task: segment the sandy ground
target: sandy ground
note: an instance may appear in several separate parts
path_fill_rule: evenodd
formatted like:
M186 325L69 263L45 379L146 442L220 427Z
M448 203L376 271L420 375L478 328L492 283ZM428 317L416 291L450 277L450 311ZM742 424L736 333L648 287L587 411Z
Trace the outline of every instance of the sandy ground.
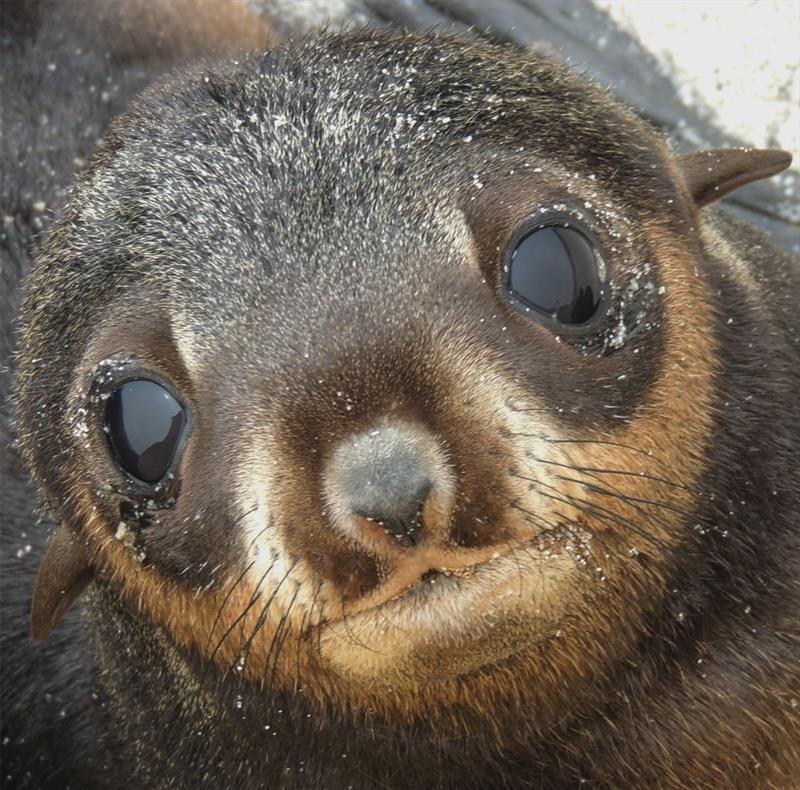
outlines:
M595 0L595 5L604 10L623 28L653 54L677 89L683 101L706 112L715 125L754 146L783 148L794 154L793 168L800 170L800 2L796 0L717 0L710 2L698 0Z

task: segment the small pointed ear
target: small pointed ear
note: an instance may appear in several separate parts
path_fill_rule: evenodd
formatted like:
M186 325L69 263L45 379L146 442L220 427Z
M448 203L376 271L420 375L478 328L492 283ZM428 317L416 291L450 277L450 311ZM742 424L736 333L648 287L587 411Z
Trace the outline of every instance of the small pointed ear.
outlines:
M94 576L94 571L90 565L84 545L62 524L57 527L48 544L44 558L38 572L32 598L31 613L32 636L37 640L43 640L58 623L71 604L81 593Z
M772 176L788 167L792 159L791 154L785 151L768 149L716 149L694 153L681 155L677 158L684 178L698 208L708 205L734 190L751 182Z

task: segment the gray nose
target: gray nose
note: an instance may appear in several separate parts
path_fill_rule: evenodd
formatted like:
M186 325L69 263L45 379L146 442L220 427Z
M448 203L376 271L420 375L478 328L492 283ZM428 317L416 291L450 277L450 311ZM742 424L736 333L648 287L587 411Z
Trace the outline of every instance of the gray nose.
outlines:
M421 509L432 487L433 472L429 455L425 450L425 442L412 431L394 426L386 426L354 436L338 448L334 457L337 475L340 501L351 513L365 517L380 523L406 546L415 545L422 539Z

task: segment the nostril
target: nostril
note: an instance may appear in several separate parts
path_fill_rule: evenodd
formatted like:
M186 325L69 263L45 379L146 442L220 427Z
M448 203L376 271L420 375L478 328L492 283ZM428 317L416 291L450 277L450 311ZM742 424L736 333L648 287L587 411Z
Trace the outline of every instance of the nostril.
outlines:
M421 516L422 508L432 487L430 481L426 481L412 494L400 497L378 497L374 508L356 510L357 515L367 518L380 524L406 546L417 545L422 539L423 526Z
M397 519L387 519L377 522L383 525L385 529L400 541L404 546L409 547L421 543L423 531L421 520L419 514L412 519L405 521Z

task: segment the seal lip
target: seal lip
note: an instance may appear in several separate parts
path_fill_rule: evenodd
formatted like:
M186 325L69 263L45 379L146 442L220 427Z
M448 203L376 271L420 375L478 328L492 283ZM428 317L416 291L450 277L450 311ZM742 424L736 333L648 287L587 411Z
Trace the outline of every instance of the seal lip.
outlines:
M505 302L509 304L515 312L529 319L535 320L557 334L573 338L577 338L590 332L598 327L606 317L611 302L611 267L603 245L597 235L583 222L567 211L554 211L538 217L532 217L520 224L509 239L501 259L501 269L500 288ZM511 289L510 281L513 252L519 243L528 236L537 231L549 227L567 227L576 229L589 240L605 270L599 278L602 283L597 307L592 315L587 321L577 324L562 323L551 315L526 302Z
M345 622L349 628L358 619L368 619L375 615L383 615L394 609L399 610L413 602L415 607L419 601L429 598L430 590L426 583L456 592L460 589L466 594L472 594L471 585L490 582L490 586L502 586L515 579L521 580L522 570L561 558L562 552L549 552L539 546L539 536L520 541L502 551L495 550L472 562L456 567L455 563L425 561L415 573L414 580L379 601L320 624L323 629ZM442 596L438 591L432 594L437 598Z
M323 661L332 671L353 682L367 684L370 688L385 685L395 689L407 684L417 688L422 675L427 683L465 675L522 653L534 643L553 634L562 620L571 596L563 594L565 577L579 570L573 556L566 552L547 554L533 541L520 543L502 554L470 567L466 580L456 575L435 580L434 584L425 584L423 576L400 594L377 605L317 626Z

